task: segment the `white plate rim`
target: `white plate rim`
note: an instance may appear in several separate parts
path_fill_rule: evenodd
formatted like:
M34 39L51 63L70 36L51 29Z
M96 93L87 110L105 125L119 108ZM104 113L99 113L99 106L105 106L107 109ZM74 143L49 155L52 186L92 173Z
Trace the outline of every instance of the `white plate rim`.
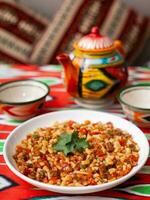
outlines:
M44 189L57 192L73 194L79 194L78 191L80 191L80 193L90 193L94 191L100 191L104 190L109 189L124 182L136 174L144 165L147 160L149 153L149 144L147 139L143 132L135 125L127 120L122 118L106 112L96 111L92 111L84 109L74 109L76 110L71 109L69 110L57 111L40 115L24 122L13 130L7 138L5 143L4 145L4 149L3 153L5 162L12 172L20 178L29 183L37 186ZM108 117L112 117L118 119L118 120L122 120L126 122L136 128L140 132L137 134L141 134L145 143L144 150L145 148L145 153L144 158L141 163L138 164L138 166L136 166L136 169L133 174L132 170L126 175L114 181L108 183L104 183L100 185L84 186L60 186L47 184L31 179L24 175L19 172L10 162L7 156L7 148L9 141L14 135L16 131L20 129L20 127L25 126L27 125L25 124L31 123L35 120L37 120L43 117L51 116L58 113L62 113L66 114L69 112L87 112L91 113L107 115ZM71 192L68 191L72 190L71 191Z

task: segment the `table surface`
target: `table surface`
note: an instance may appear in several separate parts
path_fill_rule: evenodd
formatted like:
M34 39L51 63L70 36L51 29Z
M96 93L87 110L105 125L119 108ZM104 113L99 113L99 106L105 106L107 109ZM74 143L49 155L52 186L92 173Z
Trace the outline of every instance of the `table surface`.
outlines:
M148 159L144 167L133 177L129 180L115 188L109 190L91 194L81 196L81 195L71 197L64 194L60 194L48 191L44 191L29 184L19 178L10 171L5 162L3 156L3 146L7 137L15 127L22 123L17 121L9 119L0 112L0 199L2 200L9 199L13 200L24 199L32 199L36 200L41 199L51 199L60 200L67 199L69 200L74 199L78 200L83 199L90 199L94 200L105 199L134 199L139 200L150 199L150 156ZM31 78L42 81L50 86L51 90L50 95L47 97L45 107L42 113L50 112L58 110L75 109L79 108L79 106L75 104L73 100L66 91L63 85L63 81L61 76L61 72L62 68L58 65L44 66L40 67L38 66L4 65L0 65L0 83L12 80L20 79ZM142 67L129 67L129 84L133 83L150 81L150 68ZM119 104L114 105L102 111L105 111L116 115L125 118L122 110ZM150 128L148 129L142 129L145 134L150 142Z

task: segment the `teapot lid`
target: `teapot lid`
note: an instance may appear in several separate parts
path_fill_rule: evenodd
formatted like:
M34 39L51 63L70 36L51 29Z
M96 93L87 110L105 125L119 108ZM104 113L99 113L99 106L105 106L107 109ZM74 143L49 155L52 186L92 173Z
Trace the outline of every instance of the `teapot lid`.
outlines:
M114 48L114 43L112 39L106 36L104 36L100 34L99 33L99 28L95 26L91 29L91 33L82 37L79 41L74 44L74 47L79 50L83 51L94 52L92 51L97 52L112 51L115 47Z

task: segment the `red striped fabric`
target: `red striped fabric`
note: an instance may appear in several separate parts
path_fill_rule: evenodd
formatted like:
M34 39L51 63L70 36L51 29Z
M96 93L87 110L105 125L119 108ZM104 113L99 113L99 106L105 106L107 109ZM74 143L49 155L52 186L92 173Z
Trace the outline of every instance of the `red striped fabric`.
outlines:
M13 65L14 66L0 66L0 83L10 80L26 78L34 78L38 80L46 81L46 83L50 85L51 89L51 94L53 101L49 99L47 101L43 113L50 112L57 110L67 109L78 108L78 107L68 93L64 90L63 82L58 82L62 80L61 71L60 66L47 66L43 67L33 66L25 66L21 65L17 66ZM4 160L3 155L0 155L0 198L5 200L6 199L16 200L23 199L40 199L56 197L61 197L66 199L71 197L67 195L42 190L38 189L22 180L13 174L6 165ZM93 195L101 199L108 198L112 199L116 199L146 200L150 199L149 189L147 189L147 196L141 193L137 194L133 193L133 190L125 190L129 187L132 187L146 185L150 187L150 171L145 171L150 169L150 156L145 165L145 170L141 171L129 180L113 189L92 194L88 194L88 198L94 199ZM20 123L16 121L8 119L4 114L0 112L0 148L1 150L1 145L14 128L18 126ZM131 79L132 77L132 84L135 80L138 82L137 78L134 79L135 74L139 74L143 76L143 77L148 74L146 70L140 68L130 67L129 74L132 72ZM116 103L110 108L108 108L104 111L111 113L119 115L117 116L125 117L122 110L120 105ZM150 128L142 128L143 132L149 137L150 133ZM22 69L23 76L19 74ZM11 69L11 77L8 73ZM73 198L79 199L78 195ZM7 76L9 75L9 79ZM149 80L150 82L150 75Z

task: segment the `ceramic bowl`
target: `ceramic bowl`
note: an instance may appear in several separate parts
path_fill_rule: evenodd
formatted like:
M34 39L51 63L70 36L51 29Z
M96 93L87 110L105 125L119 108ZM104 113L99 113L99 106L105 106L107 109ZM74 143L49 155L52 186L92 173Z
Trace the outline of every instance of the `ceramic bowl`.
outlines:
M45 98L48 95L49 91L49 87L45 84L39 81L28 79L24 80L20 80L8 82L0 85L0 106L1 110L11 118L17 120L25 120L30 118L34 116L39 113L44 104Z
M144 127L150 127L150 83L144 83L146 84L141 84L129 86L122 89L119 94L119 100L120 102L124 112L127 117L139 126Z
M148 157L149 151L149 145L145 135L140 129L130 122L126 120L116 116L107 113L94 111L84 110L69 110L67 111L61 111L49 113L42 115L38 116L23 123L15 129L12 132L8 137L5 143L4 150L4 158L7 164L10 169L14 173L19 177L27 182L43 189L61 193L75 194L79 194L95 192L105 190L114 187L130 178L136 173L140 170L145 163ZM22 174L17 170L15 162L13 156L15 153L16 145L20 143L29 133L37 129L37 128L50 126L52 124L57 121L62 122L68 120L73 120L78 122L82 122L89 119L92 123L100 121L104 123L108 122L112 122L116 128L120 128L129 132L133 138L134 141L138 144L140 149L139 152L139 157L138 164L126 175L118 179L111 182L100 184L102 185L80 186L73 187L69 186L61 186L48 184L37 181L30 178Z

